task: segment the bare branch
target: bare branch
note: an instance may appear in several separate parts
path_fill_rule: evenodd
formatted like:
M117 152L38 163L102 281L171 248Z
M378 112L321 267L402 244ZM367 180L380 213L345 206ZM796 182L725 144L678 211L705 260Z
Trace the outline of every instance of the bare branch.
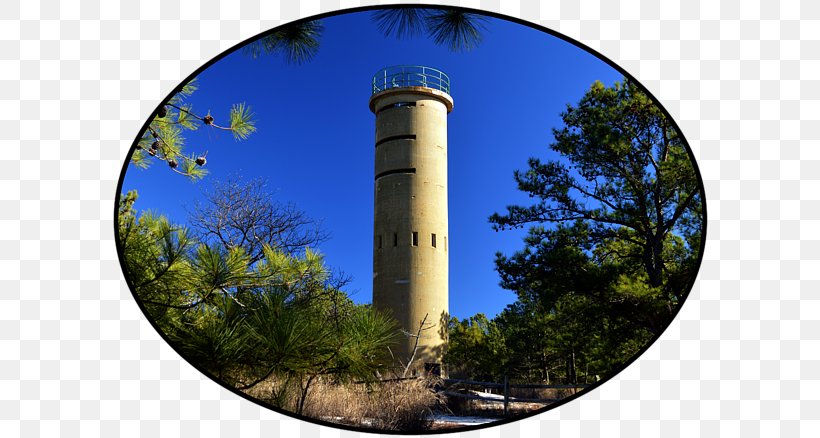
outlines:
M267 245L291 255L300 253L309 247L315 247L327 240L328 234L322 230L319 223L291 204L282 204L273 200L274 195L266 190L264 180L256 179L244 182L237 178L232 178L225 181L216 181L210 190L203 193L204 201L196 204L188 211L189 223L196 236L202 241L219 243L227 248L243 248L249 256L252 264L258 262L264 257L263 248Z
M428 314L426 314L420 323L419 328L415 336L415 341L412 353L404 369L402 376L404 378L408 372L412 364L415 357L417 351L421 333L423 331Z

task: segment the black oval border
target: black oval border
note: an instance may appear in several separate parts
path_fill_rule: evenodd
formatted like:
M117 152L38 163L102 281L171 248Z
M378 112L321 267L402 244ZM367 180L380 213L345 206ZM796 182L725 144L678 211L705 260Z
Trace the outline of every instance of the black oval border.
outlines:
M595 50L582 43L555 31L528 21L498 13L457 6L420 4L387 4L343 9L302 18L273 28L242 41L222 52L198 68L184 79L161 102L151 114L152 115L168 100L182 89L182 85L187 83L212 65L250 43L274 32L280 28L296 24L345 14L393 8L454 9L516 23L548 34L573 45L596 57L623 75L639 87L653 102L671 122L682 138L687 153L695 171L701 196L701 206L703 214L702 231L696 273L688 284L682 300L674 311L670 322L658 335L648 342L625 363L586 388L547 407L514 417L486 424L449 429L404 432L370 428L359 428L300 415L264 404L260 401L220 381L199 366L187 360L168 339L153 320L147 317L146 309L134 293L134 288L125 271L124 257L121 245L118 226L119 220L119 206L124 178L137 144L150 123L151 117L144 122L132 144L121 169L114 200L114 220L113 225L116 249L124 279L144 316L160 336L181 358L211 380L233 393L259 406L289 417L315 424L345 430L364 433L374 433L390 435L435 435L466 432L500 426L533 417L557 408L586 394L612 379L643 355L666 331L672 324L687 300L700 273L706 245L708 218L705 187L699 167L688 141L676 121L659 101L644 85L628 72Z

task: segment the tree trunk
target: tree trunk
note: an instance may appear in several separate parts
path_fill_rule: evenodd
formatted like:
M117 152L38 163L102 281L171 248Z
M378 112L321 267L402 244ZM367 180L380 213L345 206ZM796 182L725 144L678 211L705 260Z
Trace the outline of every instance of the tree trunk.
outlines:
M663 244L663 236L658 237L654 235L646 236L646 243L643 252L643 263L649 278L650 287L660 287L662 284L663 260L662 254Z
M298 403L297 414L302 414L305 402L308 395L309 388L316 375L310 375L307 380L307 381L302 389L299 399ZM300 376L300 388L302 379Z
M655 271L655 280L651 283L654 287L658 287L662 286L663 282L664 259L663 256L663 246L664 236L659 234L654 241L653 254L653 263Z

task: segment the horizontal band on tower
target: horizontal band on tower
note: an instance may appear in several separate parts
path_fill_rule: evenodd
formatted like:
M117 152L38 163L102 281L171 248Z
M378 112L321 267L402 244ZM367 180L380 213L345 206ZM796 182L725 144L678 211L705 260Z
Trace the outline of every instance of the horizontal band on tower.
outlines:
M375 178L377 180L382 177L394 174L415 174L416 172L416 168L402 168L400 169L395 169L382 172L376 175Z
M408 135L397 135L384 138L376 142L375 146L377 147L382 144L386 142L397 140L413 140L417 139L415 134L410 134Z
M381 112L396 108L411 108L416 106L416 102L398 102L386 105L376 110L376 115L380 114Z

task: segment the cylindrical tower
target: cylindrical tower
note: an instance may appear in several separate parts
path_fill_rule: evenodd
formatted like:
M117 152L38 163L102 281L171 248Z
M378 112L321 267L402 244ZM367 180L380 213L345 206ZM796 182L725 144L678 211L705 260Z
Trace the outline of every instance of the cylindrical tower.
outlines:
M397 66L383 69L375 74L369 106L376 116L373 304L376 309L389 312L399 322L402 332L399 344L393 352L395 366L404 366L412 359L412 374L424 371L439 375L441 361L446 348L448 312L448 211L447 180L447 115L453 108L449 79L442 71L420 66ZM415 336L420 332L417 345Z

